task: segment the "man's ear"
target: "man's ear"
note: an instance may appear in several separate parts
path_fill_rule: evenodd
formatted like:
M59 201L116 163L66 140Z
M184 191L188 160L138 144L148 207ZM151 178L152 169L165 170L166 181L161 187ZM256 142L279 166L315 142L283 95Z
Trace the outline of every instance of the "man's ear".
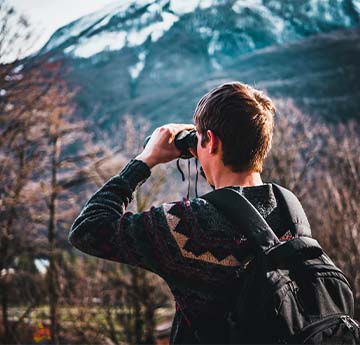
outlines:
M220 139L210 130L207 130L207 134L209 139L209 153L216 153L219 147L219 143Z

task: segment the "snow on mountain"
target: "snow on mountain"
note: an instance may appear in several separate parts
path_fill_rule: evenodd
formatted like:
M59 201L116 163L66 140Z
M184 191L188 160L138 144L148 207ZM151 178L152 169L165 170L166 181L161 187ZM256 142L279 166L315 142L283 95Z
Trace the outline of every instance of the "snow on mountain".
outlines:
M138 56L138 61L135 65L131 66L130 66L129 70L131 77L133 80L138 78L139 75L143 69L145 65L146 52L141 52Z
M165 1L153 1L145 0L141 1L137 0L124 3L120 5L117 3L106 6L103 10L97 12L81 18L76 21L57 31L43 49L42 51L46 52L63 46L64 52L75 57L87 58L103 51L120 50L125 46L131 47L142 45L150 36L153 43L163 36L171 27L179 18L173 11L185 12L189 10L189 4L194 5L190 0L186 6L173 6ZM169 11L163 11L164 5L167 5Z
M76 41L77 37L87 32L95 31L108 24L112 17L111 13L120 12L125 11L127 7L127 2L120 5L116 3L105 6L102 10L100 10L88 15L84 16L61 28L55 32L47 43L42 50L42 52L46 52L56 48L60 46L67 41L72 39Z
M103 51L120 50L124 47L133 47L142 45L148 37L151 37L152 42L156 42L178 19L178 17L170 13L160 13L161 21L153 23L153 24L146 26L139 30L135 29L126 31L109 31L101 32L95 35L80 37L78 44L70 46L64 49L64 52L68 54L72 54L77 57L87 58ZM144 18L140 19L144 21Z
M125 45L127 36L125 32L105 32L97 35L96 39L92 38L80 38L78 45L72 45L64 49L64 52L68 54L73 54L78 57L87 58L92 56L103 51L116 50L121 50Z
M189 13L193 12L196 8L205 9L210 7L215 4L215 0L187 0L185 1L171 0L169 6L169 8L173 11L178 14L182 14Z

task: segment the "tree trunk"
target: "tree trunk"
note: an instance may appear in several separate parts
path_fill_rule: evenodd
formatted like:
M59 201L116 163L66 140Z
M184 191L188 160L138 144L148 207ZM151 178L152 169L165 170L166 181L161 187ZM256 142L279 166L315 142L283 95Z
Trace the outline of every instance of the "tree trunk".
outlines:
M11 343L11 333L10 326L8 318L8 288L6 278L7 272L4 272L4 274L1 278L1 294L2 316L2 320L4 328L4 337L3 339L4 343Z
M49 290L50 318L51 324L50 328L51 332L51 340L53 344L59 344L58 337L58 300L57 277L57 270L55 246L55 223L57 192L57 168L59 152L59 139L55 136L52 142L52 158L51 167L52 171L51 182L51 193L48 208L49 206L48 242L49 240L49 268L48 272L49 284Z
M15 338L14 330L12 328L9 322L8 308L9 299L8 301L9 288L7 279L9 272L9 268L13 253L9 247L11 239L11 231L16 214L16 207L13 205L18 205L21 191L24 184L24 176L25 160L24 151L20 148L18 159L19 157L19 174L17 175L13 200L14 198L13 204L9 210L7 222L1 240L1 252L2 260L0 266L0 276L1 296L2 316L2 320L4 328L4 343L10 343L14 342Z
M134 324L133 333L135 337L134 339L134 343L138 344L142 343L143 327L143 321L141 311L141 304L139 299L140 295L139 276L139 269L134 267L130 269L131 275L133 294L133 301L134 318L133 320Z
M143 282L142 284L143 294L142 292L143 298L144 311L145 331L145 344L155 344L154 333L155 328L156 324L155 319L155 311L156 301L154 297L154 290L150 283L148 275L144 270L142 273Z

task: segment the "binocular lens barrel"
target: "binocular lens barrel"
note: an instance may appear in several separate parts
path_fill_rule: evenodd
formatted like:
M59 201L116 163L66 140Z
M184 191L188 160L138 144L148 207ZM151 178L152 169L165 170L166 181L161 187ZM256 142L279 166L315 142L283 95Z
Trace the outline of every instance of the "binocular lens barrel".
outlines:
M174 141L175 145L180 152L181 152L180 157L180 158L184 159L188 159L193 158L193 155L189 152L188 148L193 148L195 151L197 147L197 140L196 131L197 130L193 129L191 130L184 130L176 134ZM144 146L144 149L147 144L151 137L152 136L147 136L144 141L143 148Z

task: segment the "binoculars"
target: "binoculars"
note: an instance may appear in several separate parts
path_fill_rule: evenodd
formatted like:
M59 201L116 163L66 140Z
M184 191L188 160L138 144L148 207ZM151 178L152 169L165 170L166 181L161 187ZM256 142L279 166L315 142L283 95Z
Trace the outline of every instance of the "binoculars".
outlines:
M189 152L189 148L193 148L195 151L197 147L197 139L196 132L195 128L190 130L183 130L177 134L176 135L174 139L174 143L177 148L181 153L179 157L180 158L184 159L188 159L193 158L193 155ZM145 138L143 148L144 146L144 149L151 137L151 135Z

